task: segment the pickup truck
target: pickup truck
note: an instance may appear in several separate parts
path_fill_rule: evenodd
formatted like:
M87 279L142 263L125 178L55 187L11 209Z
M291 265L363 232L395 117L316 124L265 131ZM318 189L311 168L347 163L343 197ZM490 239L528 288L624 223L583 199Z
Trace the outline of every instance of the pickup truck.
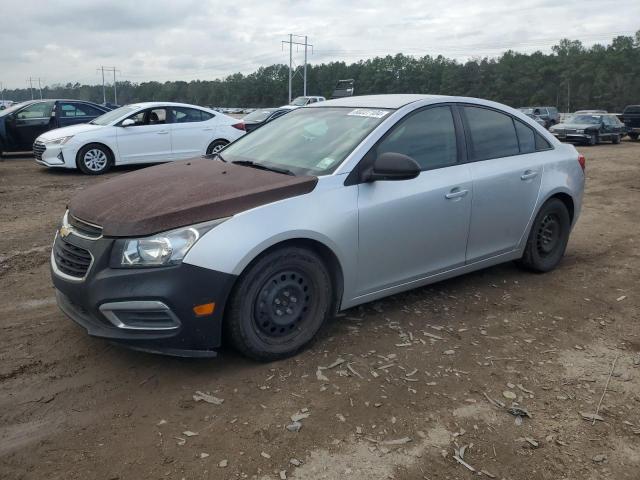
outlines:
M638 140L640 133L640 105L630 105L625 107L622 115L622 119L625 125L628 134L630 138L634 140Z

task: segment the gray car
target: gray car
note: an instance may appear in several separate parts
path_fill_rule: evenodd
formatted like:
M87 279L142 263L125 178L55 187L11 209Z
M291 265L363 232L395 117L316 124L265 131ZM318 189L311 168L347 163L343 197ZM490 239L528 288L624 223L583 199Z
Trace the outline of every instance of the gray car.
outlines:
M581 208L584 185L584 159L572 145L562 144L537 123L519 111L497 103L473 98L418 95L382 95L343 98L300 108L232 143L213 159L197 159L167 164L130 173L84 190L71 201L55 239L51 257L52 275L60 308L90 334L140 349L180 355L215 355L223 334L245 355L262 361L290 356L308 345L328 318L337 312L383 297L511 260L534 272L546 272L558 266Z

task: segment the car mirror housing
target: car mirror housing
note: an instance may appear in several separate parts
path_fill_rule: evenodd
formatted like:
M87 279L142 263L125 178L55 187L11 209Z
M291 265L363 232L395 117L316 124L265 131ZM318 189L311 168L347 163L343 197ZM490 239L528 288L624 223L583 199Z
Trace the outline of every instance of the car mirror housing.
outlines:
M365 170L363 177L363 181L367 182L391 180L406 180L415 178L420 174L421 170L417 162L412 158L404 154L392 152L385 152L378 156L370 169Z
M135 125L135 121L132 119L129 118L122 121L121 126L124 127L128 127L133 126Z

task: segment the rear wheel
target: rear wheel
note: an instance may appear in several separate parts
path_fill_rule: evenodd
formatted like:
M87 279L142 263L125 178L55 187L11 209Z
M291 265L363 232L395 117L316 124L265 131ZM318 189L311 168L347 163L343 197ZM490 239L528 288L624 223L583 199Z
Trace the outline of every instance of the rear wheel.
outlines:
M631 139L634 140L638 140L640 134L633 132L632 132L628 134Z
M618 134L612 136L612 143L615 144L620 144L621 142L621 136Z
M211 155L219 153L219 152L227 146L229 142L225 140L220 139L212 142L208 147L206 153L207 155Z
M536 217L529 235L523 256L518 262L523 267L535 272L543 273L554 269L562 259L568 242L571 225L570 217L567 208L561 200L554 198L544 204Z
M329 272L320 257L312 251L297 247L287 247L267 253L252 264L239 278L230 299L228 314L225 320L226 332L234 346L242 353L251 358L262 361L269 361L288 357L298 352L311 342L330 314L332 294L332 285Z
M113 156L110 150L106 146L99 144L89 144L82 148L78 153L76 161L77 166L83 173L91 175L99 175L107 172L113 164Z

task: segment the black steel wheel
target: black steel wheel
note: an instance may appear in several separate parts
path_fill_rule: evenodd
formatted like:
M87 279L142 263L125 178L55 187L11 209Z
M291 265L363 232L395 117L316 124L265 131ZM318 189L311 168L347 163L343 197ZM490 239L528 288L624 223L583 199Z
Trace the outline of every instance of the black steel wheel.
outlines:
M590 146L594 146L599 143L598 135L595 133L591 133L588 142L589 147Z
M571 221L569 213L564 203L559 198L552 198L544 204L538 213L532 226L522 258L517 262L522 266L532 271L541 273L550 271L557 267L563 256L567 245L571 227Z
M617 134L616 134L612 136L612 143L615 144L620 144L621 142L621 135Z
M320 257L313 251L297 247L285 247L265 254L252 263L239 278L230 298L225 323L225 333L237 349L248 357L263 361L274 360L294 355L312 341L330 314L333 296L333 288L329 271Z

